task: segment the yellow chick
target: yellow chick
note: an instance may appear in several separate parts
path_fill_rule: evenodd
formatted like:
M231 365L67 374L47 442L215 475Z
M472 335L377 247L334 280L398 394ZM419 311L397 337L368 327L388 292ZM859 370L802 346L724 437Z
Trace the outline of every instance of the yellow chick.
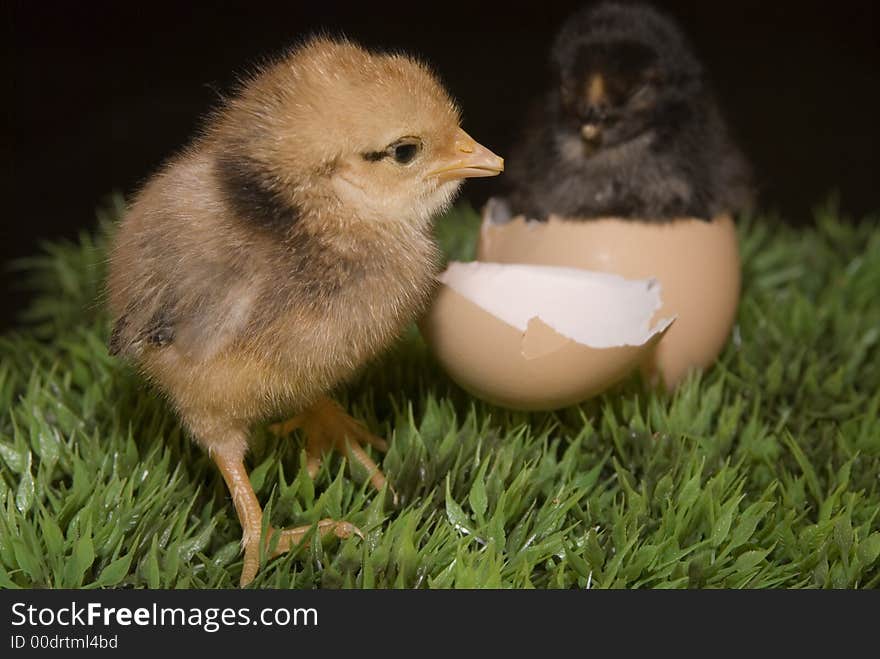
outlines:
M381 449L386 446L325 395L385 349L427 305L438 266L438 249L432 237L432 218L450 204L463 178L498 175L504 162L461 130L459 110L426 66L400 54L371 53L348 41L315 38L253 75L209 120L202 134L161 169L140 191L120 225L112 250L108 292L114 322L110 352L129 358L169 398L196 442L208 451L225 478L243 530L244 561L240 584L250 583L258 572L262 511L244 465L251 426L276 415L299 413L279 430L303 429L312 476L327 450L345 450L366 467L376 488L382 488L386 479L361 446L367 443ZM276 555L301 541L310 527L278 530ZM318 532L346 537L358 530L346 521L321 520Z

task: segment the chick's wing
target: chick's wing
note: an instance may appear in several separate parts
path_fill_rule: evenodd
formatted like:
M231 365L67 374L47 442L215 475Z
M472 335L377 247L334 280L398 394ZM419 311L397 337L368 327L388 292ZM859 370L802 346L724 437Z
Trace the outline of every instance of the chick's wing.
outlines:
M212 274L205 276L205 268L176 273L170 277L153 275L146 286L138 286L137 293L130 299L125 311L116 318L110 338L110 353L139 357L145 350L170 349L191 359L206 360L244 335L251 319L258 286L252 281L225 265L217 268Z

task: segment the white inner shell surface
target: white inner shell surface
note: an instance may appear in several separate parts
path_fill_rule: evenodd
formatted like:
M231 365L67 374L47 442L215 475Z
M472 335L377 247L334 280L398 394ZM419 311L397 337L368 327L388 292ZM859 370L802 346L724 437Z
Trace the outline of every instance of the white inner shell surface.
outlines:
M617 275L563 267L482 262L453 262L437 278L444 284L492 315L524 333L531 318L537 317L565 337L592 348L606 348L642 345L673 322L674 318L661 319L652 329L649 321L662 304L660 283L655 279L630 280Z

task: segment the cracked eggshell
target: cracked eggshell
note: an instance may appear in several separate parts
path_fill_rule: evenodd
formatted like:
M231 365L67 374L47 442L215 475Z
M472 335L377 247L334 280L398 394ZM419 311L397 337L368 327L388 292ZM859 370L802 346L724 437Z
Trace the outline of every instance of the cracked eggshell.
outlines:
M551 216L547 222L527 221L520 216L505 223L494 223L489 216L492 204L486 206L477 253L477 259L495 262L553 265L614 273L630 278L657 278L662 285L663 305L657 312L658 316L676 316L676 323L657 346L655 353L642 367L649 379L661 376L667 387L673 388L693 369L702 369L713 363L727 342L736 316L741 284L740 260L735 225L729 216L721 216L710 222L694 219L682 219L664 223L652 223L618 219L566 220Z
M442 284L427 315L422 320L419 327L440 363L454 381L477 397L502 406L524 410L551 410L578 403L609 388L636 369L674 320L666 319L650 328L649 321L661 303L657 281L630 281L600 273L591 273L565 268L454 262L438 277Z

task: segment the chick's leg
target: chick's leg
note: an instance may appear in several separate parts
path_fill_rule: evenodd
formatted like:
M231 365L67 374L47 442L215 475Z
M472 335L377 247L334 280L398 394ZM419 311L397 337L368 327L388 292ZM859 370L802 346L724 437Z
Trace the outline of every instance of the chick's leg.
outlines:
M320 468L323 457L328 451L335 450L359 463L369 473L371 484L379 491L386 485L386 478L376 464L363 449L363 445L368 444L381 451L387 451L388 446L386 441L370 433L363 424L348 415L340 405L328 398L322 398L295 418L274 425L270 428L278 435L288 434L296 429L302 429L306 437L307 468L310 475L314 478Z
M250 482L243 460L243 455L237 450L231 450L224 447L212 452L212 456L219 469L230 492L243 530L242 544L244 549L244 559L240 582L240 587L249 584L255 577L260 565L260 540L262 521L262 510ZM278 556L300 543L311 529L311 524L290 529L276 530L270 527L268 533L267 546L271 546L273 536L277 533L279 537L271 556ZM318 534L322 538L332 533L341 538L347 538L354 534L362 535L360 531L350 523L323 518L317 525Z

